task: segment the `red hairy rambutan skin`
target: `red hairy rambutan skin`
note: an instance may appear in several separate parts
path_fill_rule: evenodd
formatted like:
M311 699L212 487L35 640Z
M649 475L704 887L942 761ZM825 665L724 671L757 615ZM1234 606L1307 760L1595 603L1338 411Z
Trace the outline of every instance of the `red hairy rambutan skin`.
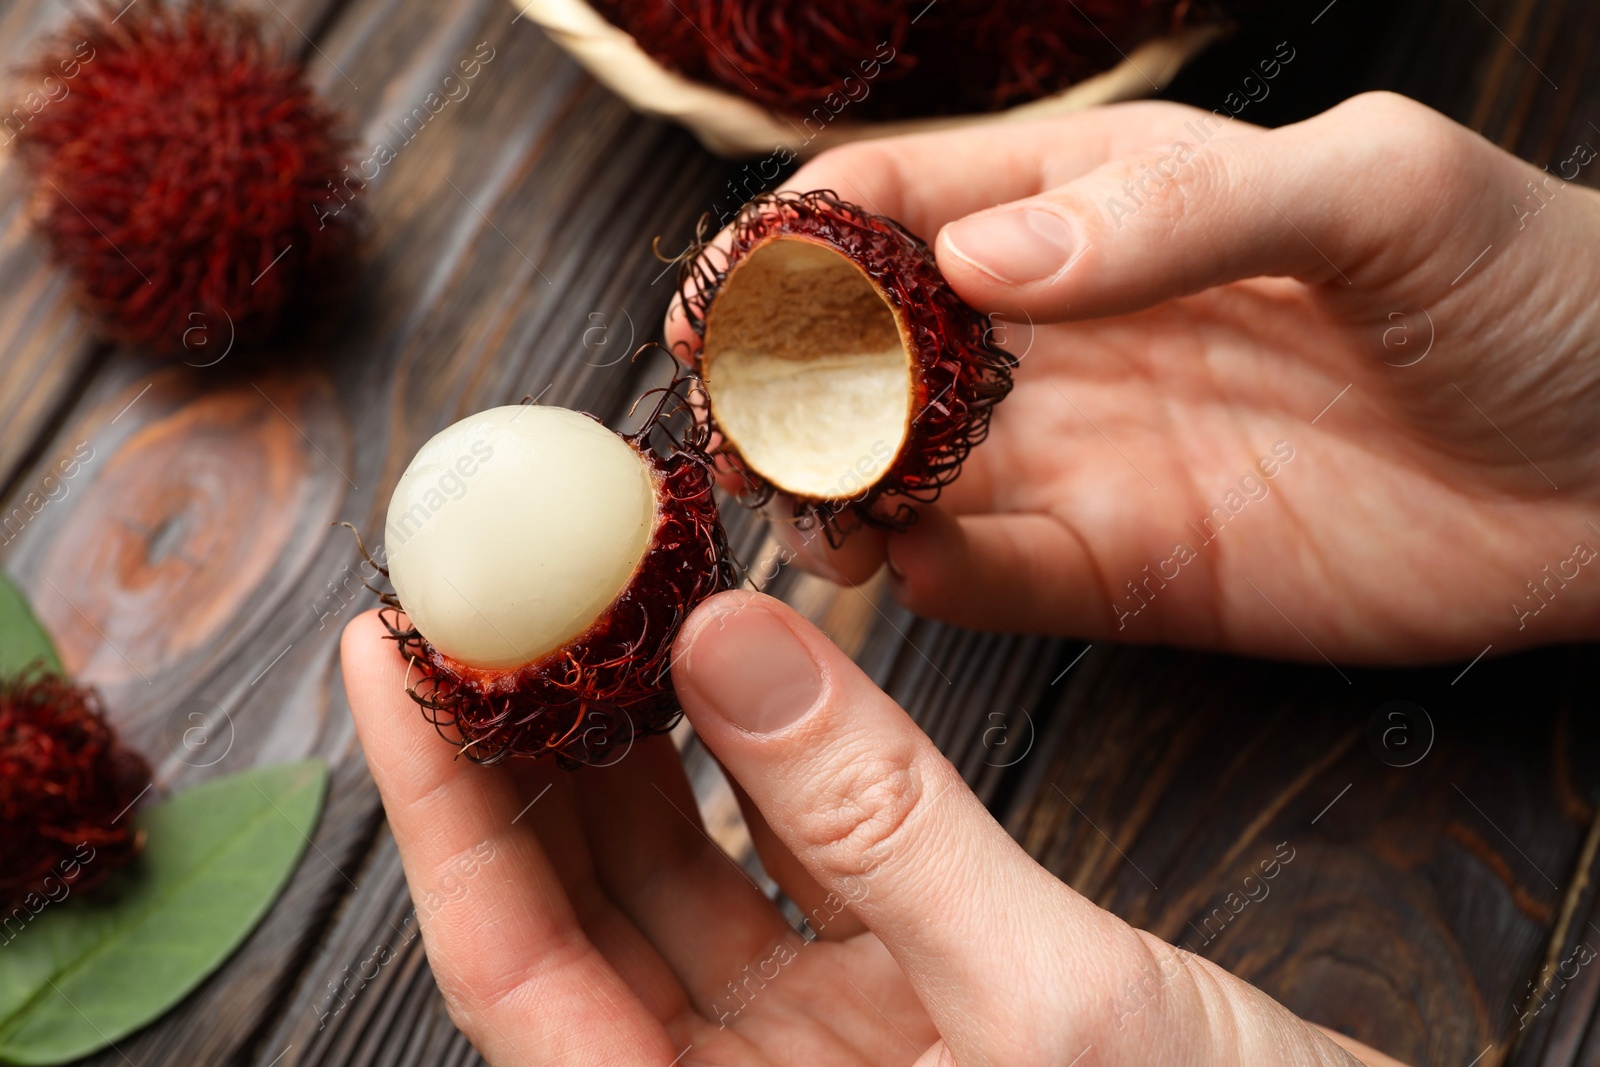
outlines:
M698 244L685 255L679 272L686 320L703 343L709 311L732 272L760 246L779 237L797 237L819 242L844 255L865 273L890 305L911 343L913 392L909 408L914 413L907 438L889 467L870 488L845 500L793 498L793 515L802 528L818 522L835 545L848 529L840 520L848 514L865 524L901 530L915 520L914 503L931 503L956 476L971 450L987 438L994 407L1010 393L1016 358L993 343L989 317L966 304L946 282L928 245L892 220L841 200L831 191L763 193L744 205L722 238L709 239L710 218L701 219ZM746 503L764 507L778 491L724 442L722 452L747 485ZM715 396L706 396L703 413L709 429L717 431ZM695 372L704 376L704 343L695 354Z
M56 674L32 670L0 684L0 921L21 906L35 913L48 901L62 899L65 892L91 888L136 857L143 841L128 811L152 779L144 759L118 741L92 690L76 687Z
M352 248L354 211L343 212L331 184L340 176L346 144L335 132L335 117L314 95L299 64L265 39L254 15L208 0L177 7L163 0L144 0L122 9L103 0L99 7L72 20L43 54L22 72L23 95L0 136L17 139L27 168L36 180L33 217L55 260L70 271L82 301L115 340L177 353L196 328L215 340L265 341L289 322L298 301L322 300Z
M655 481L657 523L648 548L627 587L588 630L539 660L512 670L470 668L439 651L413 627L401 627L398 615L405 608L393 594L379 594L386 606L380 614L403 655L414 661L407 690L441 734L474 762L490 765L508 757L554 756L562 766L609 765L624 756L636 737L670 731L682 715L671 681L671 649L681 626L694 607L713 594L733 587L740 581L716 507L711 461L703 449L704 427L696 427L663 457L648 442L662 415L660 407L641 431L623 438L639 451ZM662 391L664 401L677 396L681 381Z
M1220 20L1219 4L1179 0L939 0L623 0L595 0L600 14L632 36L655 61L693 80L716 85L782 113L808 116L823 106L825 122L847 102L854 118L881 118L993 110L1052 93L1112 66L1141 41L1198 22Z

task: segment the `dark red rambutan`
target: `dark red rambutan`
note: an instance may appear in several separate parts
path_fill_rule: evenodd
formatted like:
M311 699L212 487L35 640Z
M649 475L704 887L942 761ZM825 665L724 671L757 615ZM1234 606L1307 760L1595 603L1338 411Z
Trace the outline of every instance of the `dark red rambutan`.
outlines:
M853 118L885 118L993 110L1053 93L1116 64L1124 53L1150 37L1221 17L1212 4L1178 0L938 0L763 0L595 0L601 16L628 33L656 62L693 80L713 84L782 113L804 117L820 106L837 114L839 101L849 100Z
M197 0L179 8L163 0L143 0L123 8L106 1L72 20L22 75L26 93L3 122L5 140L16 140L35 184L34 221L57 262L69 269L81 299L115 340L180 353L194 337L263 341L288 324L297 303L325 298L336 269L352 251L354 215L334 193L346 145L336 133L335 116L316 99L299 64L265 39L255 16L212 0Z
M686 318L701 344L692 359L703 384L706 423L723 438L718 449L742 475L756 507L780 493L791 500L798 523L821 522L834 542L847 530L841 517L889 528L902 528L914 519L914 503L932 501L956 477L970 450L986 438L994 407L1010 392L1016 359L993 343L989 318L963 302L946 283L928 246L894 221L842 201L830 191L764 193L745 205L724 235L708 241L709 220L702 223L700 246L685 257L680 275Z
M150 783L150 771L142 757L118 741L93 692L73 685L56 674L33 670L0 684L0 925L20 907L33 914L70 892L91 888L134 858L143 843L129 810Z
M683 621L698 602L737 583L737 574L718 515L702 426L667 440L664 454L651 447L668 401L681 400L682 382L675 382L641 431L623 437L578 412L535 405L491 409L455 423L424 445L397 485L386 523L384 569L396 592L383 595L385 623L412 666L407 690L441 734L477 763L550 755L566 766L609 764L624 755L636 736L671 730L682 713L671 686L671 648Z

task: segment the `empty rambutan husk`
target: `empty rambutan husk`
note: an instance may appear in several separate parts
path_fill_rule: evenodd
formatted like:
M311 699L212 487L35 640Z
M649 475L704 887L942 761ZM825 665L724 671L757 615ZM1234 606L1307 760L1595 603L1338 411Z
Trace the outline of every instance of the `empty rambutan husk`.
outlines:
M1016 359L993 343L989 318L963 302L945 281L928 246L898 224L823 191L766 193L747 203L724 234L709 240L703 221L699 246L687 253L679 272L685 317L700 342L692 363L702 382L705 421L721 438L719 451L743 477L751 505L762 506L781 493L800 526L820 522L834 542L856 521L898 529L915 520L914 504L933 502L988 432L993 409L1010 391Z
M737 583L737 571L718 517L703 425L674 436L661 425L670 408L681 408L683 382L662 389L655 412L637 432L620 436L587 415L538 405L491 409L457 423L426 443L397 487L386 525L386 573L396 591L382 594L384 620L410 666L408 691L437 729L469 759L486 765L510 757L552 756L563 766L607 764L621 758L636 737L669 731L682 714L671 684L671 649L681 624L698 602Z
M90 889L133 860L143 843L129 810L151 783L150 770L142 758L118 740L94 693L48 671L33 669L0 683L0 918L9 917L18 906L36 912L71 893Z
M210 361L236 338L241 348L272 339L309 309L326 305L354 248L355 218L343 169L345 147L332 112L317 99L297 61L268 39L254 14L215 0L143 0L127 5L102 0L71 20L21 73L22 97L5 125L35 183L31 214L54 259L71 272L77 295L113 340Z

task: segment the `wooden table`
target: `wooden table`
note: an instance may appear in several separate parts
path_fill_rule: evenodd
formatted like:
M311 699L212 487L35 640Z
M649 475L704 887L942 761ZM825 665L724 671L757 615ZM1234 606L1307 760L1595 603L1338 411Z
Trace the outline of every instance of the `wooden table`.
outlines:
M2 550L76 672L102 689L129 739L153 757L161 788L318 753L336 766L327 811L287 893L232 961L172 1014L120 1046L133 1065L465 1064L477 1056L447 1019L419 944L400 935L411 902L348 716L336 655L338 628L370 599L353 595L355 545L334 519L377 531L396 475L421 441L463 414L531 394L621 420L629 401L664 373L622 358L656 329L672 283L649 251L654 234L676 249L733 172L676 129L633 116L501 0L266 0L261 10L369 142L484 41L495 51L466 100L448 105L362 194L371 223L363 276L336 336L314 347L199 370L96 344L25 226L23 185L9 156L0 163L0 460L8 512L55 461L86 441L94 461ZM1566 647L1418 671L1334 669L970 632L913 619L876 590L844 591L783 571L770 585L823 626L922 722L1016 837L1074 887L1131 921L1215 959L1300 1012L1416 1064L1488 1067L1600 1062L1600 968L1587 968L1523 1028L1531 981L1580 942L1600 946L1595 874L1600 767L1593 650ZM1245 117L1269 124L1304 118L1361 89L1387 87L1418 97L1537 163L1565 157L1579 140L1600 143L1600 4L1514 0L1314 0L1212 49L1167 94L1211 109L1284 39L1298 56ZM8 0L0 10L0 56L9 66L66 13L59 0ZM684 747L718 837L740 848L727 794L691 737ZM1293 854L1264 898L1233 915L1227 900L1282 842ZM321 1021L332 988L384 946L394 958L337 1014ZM1387 750L1370 737L1375 714L1392 699L1427 709ZM728 525L743 560L770 552L759 525L731 509ZM184 744L184 732L204 723L206 745Z

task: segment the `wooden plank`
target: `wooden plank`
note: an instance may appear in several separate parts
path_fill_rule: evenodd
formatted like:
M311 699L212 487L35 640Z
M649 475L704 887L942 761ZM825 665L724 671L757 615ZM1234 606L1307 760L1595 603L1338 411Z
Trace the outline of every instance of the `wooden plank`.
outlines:
M1563 909L1542 961L1514 996L1515 1027L1509 1063L1569 1067L1593 1063L1600 1054L1600 967L1594 966L1600 949L1600 876L1600 817L1592 818L1578 866L1578 874L1567 888Z
M155 756L163 786L317 752L338 762L331 807L289 892L244 949L176 1013L134 1038L135 1062L478 1063L449 1022L416 941L403 938L410 902L352 735L335 659L338 626L366 602L352 592L353 545L326 522L344 517L375 533L395 476L421 440L464 413L532 394L620 419L628 402L663 373L615 358L654 333L672 281L648 255L649 235L680 241L728 172L678 132L632 117L498 0L352 0L336 11L305 2L288 27L311 38L315 80L356 118L364 145L393 138L398 154L355 196L372 220L363 274L341 329L325 341L248 366L234 359L205 371L164 367L128 354L79 357L60 380L44 380L48 349L74 328L48 272L0 242L0 270L29 300L0 288L0 321L19 323L0 362L0 384L37 381L9 439L0 430L0 471L23 464L18 488L84 441L97 457L66 499L49 505L4 552L83 675L105 689L128 736ZM1571 888L1593 820L1593 743L1570 715L1537 717L1593 680L1564 650L1477 665L1463 697L1435 672L1362 673L1357 693L1341 692L1327 668L1269 667L1219 658L970 633L914 619L873 591L833 590L782 569L771 586L827 629L915 716L1033 854L1097 901L1181 943L1183 938L1304 1012L1419 1062L1507 1062L1522 988L1549 956L1562 915L1593 916L1593 903ZM1444 0L1405 7L1347 0L1294 7L1207 55L1173 91L1208 108L1285 34L1303 55L1252 119L1287 122L1370 85L1410 87L1534 157L1566 146L1599 86L1581 4L1535 10L1523 0L1481 0L1482 19ZM1439 748L1412 769L1382 765L1364 740L1371 710L1394 695L1418 700L1437 714ZM1515 1054L1577 1064L1594 1053L1593 990L1575 981ZM466 99L449 105L409 140L391 132L480 41L495 50ZM1215 908L1281 840L1296 850L1265 900L1219 926ZM687 739L684 753L727 841L739 838L703 750ZM1583 97L1549 97L1495 29L1498 21L1540 65L1582 86ZM334 1015L328 997L381 946L390 957ZM729 533L747 561L768 551L760 525L732 510ZM42 6L17 3L0 12L0 31L46 17ZM13 234L19 195L0 169L0 196ZM1496 704L1535 709L1530 722L1507 726ZM209 724L204 747L183 743L197 713Z
M1353 673L1349 687L1326 667L1265 666L1191 654L1120 651L1090 662L1063 699L1070 726L1053 758L1049 782L1007 815L1009 825L1032 854L1086 895L1142 927L1221 963L1304 1016L1345 1031L1410 1063L1465 1063L1492 1047L1482 1063L1501 1063L1515 1028L1514 999L1544 954L1592 814L1571 798L1593 794L1594 733L1575 745L1568 710L1572 696L1595 684L1589 657L1559 648L1477 665L1459 687L1449 684L1457 670ZM1387 763L1369 735L1375 713L1397 698L1426 708L1437 733L1430 750L1417 729L1414 766L1393 750ZM1282 843L1295 855L1263 892L1258 868ZM1508 705L1543 710L1508 722ZM1238 906L1250 892L1261 901Z

